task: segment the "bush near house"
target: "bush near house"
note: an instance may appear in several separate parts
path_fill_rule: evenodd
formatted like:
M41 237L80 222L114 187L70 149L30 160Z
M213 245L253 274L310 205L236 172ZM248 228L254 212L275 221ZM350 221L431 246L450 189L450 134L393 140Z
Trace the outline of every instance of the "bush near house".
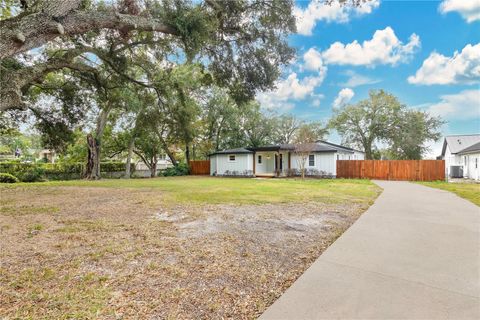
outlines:
M158 173L160 174L157 175L162 176L168 177L171 176L182 176L187 175L189 174L189 170L187 165L184 163L179 163L177 166L171 167L164 170Z
M15 183L19 182L19 179L16 177L8 173L0 173L0 183Z
M54 164L48 163L22 163L13 161L11 162L0 162L0 172L10 174L16 177L23 182L37 182L49 180L69 180L82 178L85 166L85 163L58 163ZM125 164L121 162L102 162L100 166L102 174L107 177L113 177L113 173L122 173L125 169ZM135 168L135 164L131 164L131 172L133 172Z

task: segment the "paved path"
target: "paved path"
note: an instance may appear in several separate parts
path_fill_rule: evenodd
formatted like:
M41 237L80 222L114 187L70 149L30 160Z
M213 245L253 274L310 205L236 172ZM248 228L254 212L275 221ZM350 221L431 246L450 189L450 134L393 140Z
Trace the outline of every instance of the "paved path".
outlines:
M333 244L324 252L302 276L262 315L262 319L480 319L480 208L452 193L407 182L377 181L384 191L372 206Z

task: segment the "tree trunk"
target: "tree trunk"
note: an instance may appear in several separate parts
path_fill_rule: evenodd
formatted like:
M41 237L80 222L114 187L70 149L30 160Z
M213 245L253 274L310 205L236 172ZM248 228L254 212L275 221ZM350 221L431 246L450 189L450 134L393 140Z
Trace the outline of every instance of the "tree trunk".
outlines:
M190 149L188 144L186 144L185 153L185 158L187 167L189 172L190 172L189 163L190 165Z
M87 136L87 140L88 152L86 169L85 176L86 179L96 179L96 176L94 175L95 169L95 159L97 158L96 151L97 153L97 148L96 141L92 134L88 134Z
M102 109L97 119L96 133L94 138L90 133L87 137L88 153L86 176L84 178L92 180L97 180L101 178L101 170L100 166L101 152L101 141L110 110L108 106L107 108Z
M133 153L134 145L134 137L133 135L130 141L129 140L128 153L126 161L125 173L124 178L129 179L131 175L131 161Z
M151 178L157 177L156 176L157 167L157 163L158 161L156 155L154 158L152 158L150 166Z
M373 159L372 144L371 142L366 142L364 146L366 159L368 160L372 160Z

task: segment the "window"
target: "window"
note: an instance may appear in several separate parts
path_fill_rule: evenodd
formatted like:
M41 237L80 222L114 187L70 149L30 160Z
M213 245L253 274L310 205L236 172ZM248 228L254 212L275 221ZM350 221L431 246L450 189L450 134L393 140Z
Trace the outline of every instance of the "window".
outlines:
M337 154L337 160L339 160L339 154Z
M234 155L229 155L229 162L235 162L236 160L236 156Z
M262 164L262 155L258 155L258 164Z
M309 165L310 167L315 166L315 156L313 155L309 155Z
M478 158L475 158L475 167L477 170L478 166Z

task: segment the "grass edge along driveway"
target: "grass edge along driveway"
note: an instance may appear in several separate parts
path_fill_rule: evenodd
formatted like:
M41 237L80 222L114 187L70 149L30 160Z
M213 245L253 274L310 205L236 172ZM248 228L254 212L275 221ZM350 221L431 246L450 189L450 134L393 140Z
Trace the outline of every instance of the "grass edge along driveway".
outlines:
M435 181L431 182L417 182L417 183L430 187L444 190L452 192L456 194L460 197L465 199L473 203L478 206L480 206L480 184L476 183L454 183L442 181Z

